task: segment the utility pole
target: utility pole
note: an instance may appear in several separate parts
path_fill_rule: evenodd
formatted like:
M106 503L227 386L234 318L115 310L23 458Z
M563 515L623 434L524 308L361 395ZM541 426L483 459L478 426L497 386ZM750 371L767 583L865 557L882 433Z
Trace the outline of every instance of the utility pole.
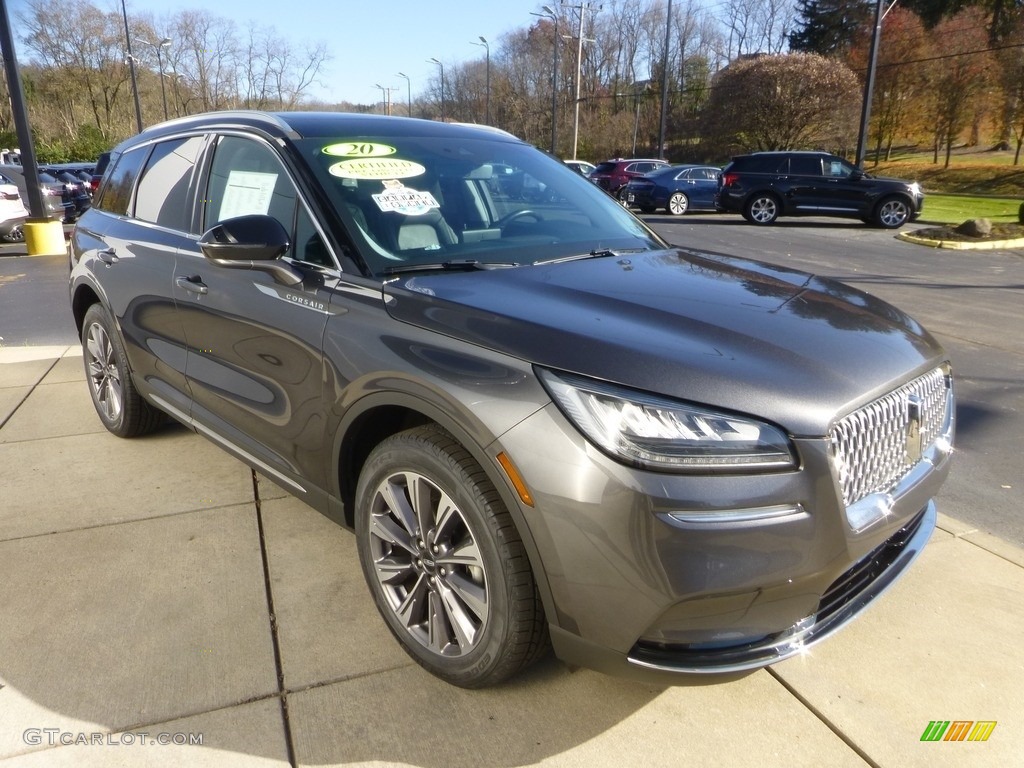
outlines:
M868 68L862 105L861 120L855 165L858 169L863 170L866 151L867 134L868 134L875 76L877 65L877 56L882 22L885 16L896 5L896 0L893 0L883 12L882 8L884 0L876 0L875 17L875 22L870 44Z
M582 50L584 39L583 34L585 13L590 4L589 2L585 2L578 6L572 6L579 11L578 43L577 50L577 61L575 89L574 115L573 150L572 159L577 159L580 102L581 90ZM593 42L593 40L588 40L588 42Z

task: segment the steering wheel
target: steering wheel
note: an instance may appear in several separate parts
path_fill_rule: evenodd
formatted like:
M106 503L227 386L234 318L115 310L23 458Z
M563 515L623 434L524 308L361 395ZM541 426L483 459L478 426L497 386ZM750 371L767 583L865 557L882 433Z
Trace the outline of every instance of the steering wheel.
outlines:
M493 226L502 230L508 225L522 218L529 217L538 222L543 220L543 217L536 211L529 209L522 209L508 214L495 222Z

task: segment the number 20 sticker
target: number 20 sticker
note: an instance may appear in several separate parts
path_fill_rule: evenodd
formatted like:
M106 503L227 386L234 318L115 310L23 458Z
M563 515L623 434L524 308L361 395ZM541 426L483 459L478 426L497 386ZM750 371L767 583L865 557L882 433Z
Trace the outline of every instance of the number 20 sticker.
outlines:
M341 157L363 158L374 157L382 157L394 154L397 150L389 145L367 142L343 142L326 146L322 150L324 154Z

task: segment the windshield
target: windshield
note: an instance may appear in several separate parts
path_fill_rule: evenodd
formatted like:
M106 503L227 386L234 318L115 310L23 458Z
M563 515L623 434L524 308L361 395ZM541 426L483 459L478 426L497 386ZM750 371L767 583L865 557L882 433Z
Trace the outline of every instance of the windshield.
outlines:
M598 252L662 249L667 244L607 194L556 159L511 138L499 136L483 139L395 136L302 139L296 143L349 231L353 233L368 265L375 274L384 275L419 264L429 268L452 262L504 265L520 265Z

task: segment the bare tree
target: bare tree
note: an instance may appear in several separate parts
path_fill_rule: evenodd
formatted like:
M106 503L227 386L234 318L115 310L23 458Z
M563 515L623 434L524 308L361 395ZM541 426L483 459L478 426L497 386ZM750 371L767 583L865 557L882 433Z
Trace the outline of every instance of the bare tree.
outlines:
M23 39L40 69L41 80L47 89L48 107L63 124L64 134L72 135L80 122L79 106L87 106L92 123L106 136L116 135L122 128L118 119L119 114L127 115L126 101L131 98L123 26L118 15L103 12L88 3L78 6L75 14L54 13L52 4L41 0L30 0L19 16ZM60 73L51 79L42 75L49 69ZM141 34L137 27L133 34Z
M217 17L205 11L183 11L172 20L170 37L176 42L169 50L169 63L172 71L181 78L187 88L189 103L184 105L186 112L217 110L238 107L240 100L238 88L239 52L234 21Z
M246 44L241 47L238 66L239 88L245 107L256 109L293 109L300 101L304 93L316 82L321 69L328 58L325 44L321 42L306 48L303 54L297 55L289 42L275 33L273 29L249 25Z
M931 114L934 120L936 140L936 163L939 145L945 147L945 167L949 166L952 146L985 106L982 96L992 77L994 67L992 56L987 50L987 36L984 10L972 8L938 24L934 33L937 39L942 40L945 53L932 62L930 83L932 94Z

